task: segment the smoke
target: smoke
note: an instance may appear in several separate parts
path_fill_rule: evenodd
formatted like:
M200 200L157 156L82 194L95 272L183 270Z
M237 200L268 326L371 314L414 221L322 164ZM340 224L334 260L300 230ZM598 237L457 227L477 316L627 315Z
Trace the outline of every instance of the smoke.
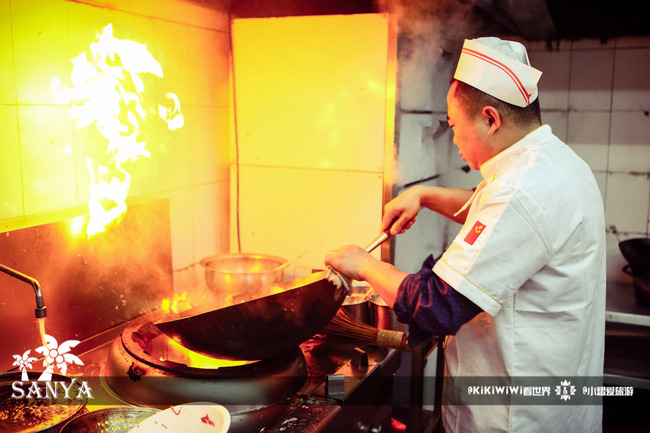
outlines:
M397 26L398 42L398 75L400 83L400 101L405 104L402 108L419 110L423 109L444 110L444 97L462 46L465 39L484 34L485 20L476 13L473 0L376 0L375 7L379 12L390 14Z
M488 26L493 26L477 11L476 0L375 0L375 11L389 14L397 26L398 44L397 56L400 110L424 113L432 112L431 124L402 124L400 128L421 128L421 143L408 143L418 147L427 154L436 154L435 143L446 146L446 140L436 128L439 124L444 123L446 108L446 95L464 40L489 34ZM401 165L414 161L395 155L394 176L398 184L426 179L429 172L438 173L441 167L420 168L416 180L412 171ZM434 131L438 131L438 137L433 138ZM436 164L437 158L432 158L432 163ZM397 146L395 152L399 151Z
M496 35L503 32L503 28L493 19L485 14L482 4L491 2L476 0L375 0L375 9L383 13L389 13L396 19L400 41L400 61L402 62L418 55L435 56L442 56L450 60L455 60L459 54L464 40L483 36ZM409 49L409 45L417 46L418 50Z
M412 39L420 39L428 41L436 49L451 49L456 45L462 45L462 41L477 31L474 27L480 27L474 19L473 6L471 2L455 0L377 0L377 8L382 12L389 13L397 18L400 36Z

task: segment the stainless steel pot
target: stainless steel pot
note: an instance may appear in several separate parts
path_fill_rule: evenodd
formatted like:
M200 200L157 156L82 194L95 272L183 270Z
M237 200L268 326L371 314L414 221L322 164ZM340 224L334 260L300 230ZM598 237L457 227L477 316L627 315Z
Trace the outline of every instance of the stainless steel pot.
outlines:
M372 292L370 285L356 286L352 285L350 292L346 297L341 308L350 316L366 324L371 325L372 323L369 303Z
M200 264L204 269L206 283L211 290L219 295L236 295L270 286L283 280L285 267L286 259L274 256L262 254L234 253L236 254L223 254L207 257L201 260Z
M372 325L380 329L399 331L406 333L408 332L408 325L402 323L397 320L395 313L383 300L379 295L373 294L371 297L370 302L372 321Z

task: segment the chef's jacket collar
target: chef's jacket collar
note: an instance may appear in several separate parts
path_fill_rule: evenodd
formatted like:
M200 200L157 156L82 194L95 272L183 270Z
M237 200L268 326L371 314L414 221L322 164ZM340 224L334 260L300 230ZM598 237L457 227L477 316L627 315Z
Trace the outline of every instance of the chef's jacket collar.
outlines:
M484 179L489 182L511 165L525 152L532 148L538 147L541 141L547 137L550 132L551 127L548 125L543 125L532 131L520 140L502 151L485 162L480 166L480 171Z

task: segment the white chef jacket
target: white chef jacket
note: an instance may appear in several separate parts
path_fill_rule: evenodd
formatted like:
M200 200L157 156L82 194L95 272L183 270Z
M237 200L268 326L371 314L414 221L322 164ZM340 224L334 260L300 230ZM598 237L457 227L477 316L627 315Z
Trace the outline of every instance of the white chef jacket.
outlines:
M594 177L588 166L544 124L479 167L486 185L474 195L465 224L452 244L432 269L438 276L484 310L447 340L445 355L448 380L461 376L527 377L531 376L562 377L581 376L602 378L604 357L605 300L605 227L602 199ZM481 405L448 404L444 406L443 421L448 432L600 432L602 423L602 406L597 404L577 406ZM452 386L446 386L447 402L458 403L461 398Z

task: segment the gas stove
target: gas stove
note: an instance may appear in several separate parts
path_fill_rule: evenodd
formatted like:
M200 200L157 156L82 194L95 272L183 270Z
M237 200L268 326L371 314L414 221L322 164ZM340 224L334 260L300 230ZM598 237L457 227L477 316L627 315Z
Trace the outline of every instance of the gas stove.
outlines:
M352 432L389 431L392 411L393 376L399 367L401 356L398 350L367 346L350 339L323 333L315 335L291 351L271 359L219 366L220 360L188 359L194 357L170 343L151 325L160 317L154 313L138 318L124 325L119 335L114 337L115 332L106 334L111 340L92 348L80 356L85 365L75 374L81 374L91 381L94 393L93 400L89 401L89 409L126 405L162 408L194 401L211 401L225 406L231 414L230 433L247 432Z
M118 406L152 407L163 408L192 401L212 401L227 407L232 417L230 432L284 432L371 431L385 425L388 432L392 409L393 377L401 362L399 350L375 348L341 337L320 333L277 356L239 365L214 365L214 359L196 365L196 357L181 351L155 333L154 324L158 320L163 301L174 295L169 209L167 200L149 199L129 203L129 211L119 223L91 237L73 230L86 220L85 213L51 217L45 224L14 230L3 235L0 244L0 262L36 278L41 283L48 313L44 331L59 342L80 341L73 351L84 365L69 365L63 374L79 383L87 382L89 393L86 408L90 411ZM33 316L33 298L25 296L24 282L9 278L4 289L4 304L0 306L4 337L0 350L0 364L11 371L15 356L41 345L42 329L25 325ZM199 284L194 290L200 296L205 289Z

